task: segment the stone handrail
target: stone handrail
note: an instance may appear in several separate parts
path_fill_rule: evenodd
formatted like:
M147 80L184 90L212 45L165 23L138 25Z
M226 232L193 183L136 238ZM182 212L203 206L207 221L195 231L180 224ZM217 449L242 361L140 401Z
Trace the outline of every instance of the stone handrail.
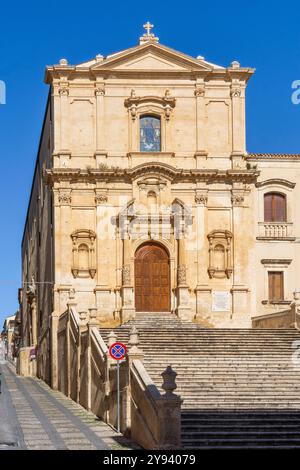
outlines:
M269 314L267 314L252 318L252 327L255 328L297 328L297 321L300 329L300 317L297 311L295 302L292 302L289 309L284 310L276 312Z
M109 424L117 428L117 371L116 362L108 356L108 348L101 336L95 316L90 314L95 310L90 308L89 320L84 312L77 313L75 305L68 305L68 310L59 317L57 332L58 352L58 389ZM166 393L161 393L151 379L142 362L143 353L137 346L139 342L137 332L134 328L130 336L128 353L125 360L120 365L120 430L146 449L175 449L180 448L181 436L181 397L173 393L176 388L175 380L176 374L169 365L162 374L163 380L162 388ZM108 346L116 341L115 333L111 332L108 338Z
M79 330L80 322L80 318L75 308L70 306L69 311L70 320L72 320L74 327L78 330Z
M180 448L181 438L181 405L182 401L180 397L169 390L162 395L149 376L143 364L140 360L133 360L130 369L130 394L131 416L131 438L146 449L173 449Z
M298 311L298 305L295 304L295 328L299 330L300 330L300 311Z
M94 342L95 346L98 348L99 352L99 353L103 359L104 360L105 360L108 350L108 349L102 337L99 332L98 328L96 327L92 327L91 330L91 337Z
M91 326L89 329L89 354L90 358L89 362L90 376L89 374L90 386L90 408L92 412L107 422L109 421L109 411L108 402L110 390L109 385L109 372L107 358L108 349L97 327Z

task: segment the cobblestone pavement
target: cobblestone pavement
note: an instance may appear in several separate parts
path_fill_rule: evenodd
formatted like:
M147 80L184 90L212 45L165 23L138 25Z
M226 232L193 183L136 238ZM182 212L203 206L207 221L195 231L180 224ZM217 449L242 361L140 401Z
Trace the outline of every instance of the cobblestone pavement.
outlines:
M59 450L65 449L76 450L94 450L98 449L107 450L130 450L138 447L123 436L117 433L91 413L87 411L79 405L59 392L51 389L43 382L34 378L25 378L17 376L12 365L2 362L0 369L2 376L2 393L0 397L0 449Z

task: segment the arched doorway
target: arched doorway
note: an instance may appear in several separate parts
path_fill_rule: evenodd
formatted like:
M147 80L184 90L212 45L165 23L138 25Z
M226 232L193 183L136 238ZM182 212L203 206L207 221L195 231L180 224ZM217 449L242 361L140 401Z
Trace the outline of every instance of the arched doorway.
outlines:
M169 256L165 249L160 245L153 242L149 242L139 247L136 252L135 257L135 305L136 311L146 311L157 312L170 311L170 267Z

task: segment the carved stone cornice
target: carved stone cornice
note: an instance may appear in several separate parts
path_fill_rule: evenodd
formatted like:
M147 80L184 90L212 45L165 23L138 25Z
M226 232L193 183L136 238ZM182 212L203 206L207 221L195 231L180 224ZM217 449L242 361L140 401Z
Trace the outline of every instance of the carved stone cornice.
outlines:
M45 183L51 185L55 182L58 181L71 181L78 178L82 170L78 169L64 168L56 168L58 169L52 168L54 169L47 169L43 171L43 175Z
M293 259L261 259L261 263L264 265L287 265L291 264L292 260Z
M168 164L156 162L144 163L132 168L120 169L122 168L91 169L79 170L81 169L59 168L49 169L44 171L45 182L50 185L56 182L66 181L75 182L83 182L94 183L98 181L108 182L113 181L131 182L137 178L144 175L161 175L173 182L200 182L213 183L211 182L232 184L233 182L237 182L246 184L255 183L260 172L256 170L229 170L207 169L186 169L176 168Z

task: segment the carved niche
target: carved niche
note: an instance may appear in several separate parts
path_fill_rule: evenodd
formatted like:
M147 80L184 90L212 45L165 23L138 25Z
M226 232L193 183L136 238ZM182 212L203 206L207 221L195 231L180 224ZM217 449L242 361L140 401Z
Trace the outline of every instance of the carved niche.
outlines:
M96 267L95 244L96 234L91 230L83 229L74 231L71 236L73 244L72 253L73 251L72 272L74 278L94 278L96 271Z
M209 246L209 262L208 273L211 278L227 278L229 279L233 271L232 262L232 242L233 236L231 232L227 230L214 230L208 234Z

